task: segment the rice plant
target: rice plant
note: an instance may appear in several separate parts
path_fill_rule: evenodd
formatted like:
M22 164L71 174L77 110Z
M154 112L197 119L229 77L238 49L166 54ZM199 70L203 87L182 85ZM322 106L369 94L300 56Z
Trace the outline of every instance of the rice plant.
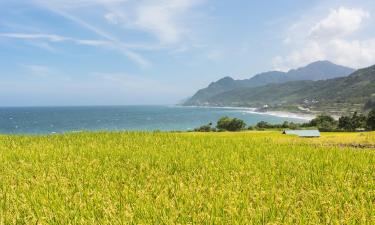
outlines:
M371 145L375 144L375 134L333 133L324 135L319 139L303 139L272 132L214 133L108 132L82 133L42 136L0 136L0 224L375 224L375 151L368 147L360 148L342 144L367 142Z

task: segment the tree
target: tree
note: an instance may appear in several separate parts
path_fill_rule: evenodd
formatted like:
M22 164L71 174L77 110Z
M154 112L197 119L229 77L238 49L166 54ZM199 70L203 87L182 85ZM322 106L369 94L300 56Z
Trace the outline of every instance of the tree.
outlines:
M339 118L339 122L338 125L339 129L345 130L348 131L354 130L353 129L351 121L351 118L347 116L343 116Z
M281 128L288 128L289 126L289 122L288 121L284 121L282 125L281 123Z
M314 119L310 121L310 126L314 126L318 128L321 131L331 131L336 129L337 125L337 124L334 118L328 115L319 115Z
M246 125L246 124L243 120L235 118L230 118L226 116L226 117L221 117L217 123L217 129L221 130L234 131L239 131L245 129Z
M352 127L354 128L353 130L357 129L358 128L365 128L366 126L366 117L362 115L357 113L358 112L355 112L352 117L351 119Z
M367 129L371 130L375 130L375 109L372 109L369 113L367 117L366 123Z
M343 116L339 118L339 123L338 125L339 129L345 130L348 131L354 131L358 128L365 128L366 126L366 118L364 115L358 114L356 111L351 117L347 116Z
M295 129L299 128L300 125L298 123L294 123L293 122L289 123L289 124L288 128L291 129Z
M261 121L257 123L256 127L258 128L265 129L270 128L273 126L267 122L263 121Z

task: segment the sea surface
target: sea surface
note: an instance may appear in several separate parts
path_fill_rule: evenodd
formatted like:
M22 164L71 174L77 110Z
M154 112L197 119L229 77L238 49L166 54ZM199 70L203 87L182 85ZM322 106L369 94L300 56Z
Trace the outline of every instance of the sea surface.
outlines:
M215 108L193 107L163 106L84 106L80 107L0 107L0 133L7 134L45 134L84 131L119 131L130 130L153 131L157 130L166 131L178 130L182 131L191 130L201 125L211 122L215 124L218 119L223 116L229 116L243 119L249 125L253 125L260 121L264 121L272 123L279 123L286 121L302 122L306 120L299 118L281 117L273 115L257 114L248 109L232 108Z

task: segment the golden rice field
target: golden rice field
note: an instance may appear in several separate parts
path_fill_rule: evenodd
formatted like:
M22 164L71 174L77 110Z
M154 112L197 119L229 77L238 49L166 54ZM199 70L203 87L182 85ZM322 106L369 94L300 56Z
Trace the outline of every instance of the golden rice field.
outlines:
M0 136L0 224L375 224L375 150L371 148L375 143L375 133L329 133L318 139L302 139L273 132L213 133L146 133L138 132L104 133L81 133L46 136ZM358 147L354 144L365 144Z

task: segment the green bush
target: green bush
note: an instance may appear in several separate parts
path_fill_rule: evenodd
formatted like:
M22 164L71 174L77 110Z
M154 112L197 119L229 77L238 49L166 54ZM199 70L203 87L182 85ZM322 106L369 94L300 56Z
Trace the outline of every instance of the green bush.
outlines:
M217 123L217 124L216 128L220 130L233 131L237 131L244 130L246 126L246 124L243 120L235 118L231 118L226 116L226 117L221 117Z
M216 131L216 129L214 128L212 128L212 123L208 123L210 124L204 125L194 129L195 132L207 132Z
M337 129L337 122L332 116L326 115L318 115L315 119L311 120L309 124L311 126L317 127L320 131L333 131Z

